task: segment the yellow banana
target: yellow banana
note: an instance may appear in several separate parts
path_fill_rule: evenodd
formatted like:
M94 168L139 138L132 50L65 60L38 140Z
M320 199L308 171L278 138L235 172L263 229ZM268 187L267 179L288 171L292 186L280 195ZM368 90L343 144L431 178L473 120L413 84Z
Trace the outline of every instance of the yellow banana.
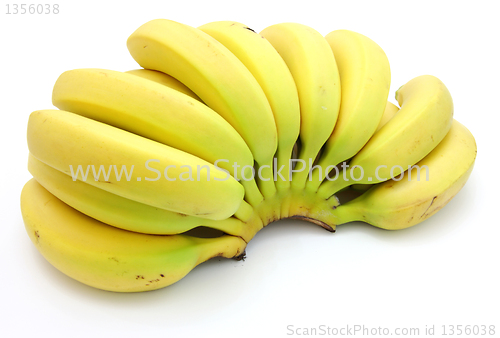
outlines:
M228 218L236 212L242 203L244 189L235 179L206 161L187 153L108 125L65 111L47 110L31 113L28 124L28 146L30 151L36 158L50 166L68 174L72 171L74 175L90 184L123 197L164 209L193 216L217 220ZM84 171L92 168L98 173L101 168L108 173L107 178L104 174L97 180L84 178ZM82 165L82 172L78 174L78 165Z
M330 33L325 37L333 51L340 75L342 97L339 116L334 130L327 142L318 162L318 168L314 170L306 187L311 191L316 191L328 173L326 172L328 167L337 165L355 155L367 142L374 133L383 115L389 93L391 76L389 62L383 50L372 40L361 34L346 30L338 30Z
M195 99L202 102L200 98L186 86L182 83L169 75L159 71L144 69L133 69L135 70L126 71L126 73L138 76L158 83L168 87L174 89Z
M375 132L377 132L391 120L399 111L399 107L389 101L387 101L384 111L384 112Z
M296 190L302 190L309 172L309 160L314 161L321 148L330 136L336 123L339 111L341 94L339 75L334 55L326 40L319 32L305 25L294 23L282 23L267 27L259 33L268 40L283 58L289 69L297 86L300 106L300 145L299 160L306 161L297 163L292 179L291 186Z
M324 37L311 27L295 23L281 23L267 27L259 33L236 21L215 21L196 28L161 18L146 23L130 34L126 45L131 55L142 68L124 72L101 69L76 69L63 73L55 83L52 99L58 110L37 110L30 115L27 133L29 153L28 169L34 178L27 182L21 194L21 209L27 233L39 252L60 271L83 283L101 289L120 292L133 292L159 289L180 280L197 265L213 257L241 258L248 243L261 228L276 220L291 218L306 220L333 232L338 225L360 220L387 230L403 229L424 221L448 203L462 188L473 170L477 149L473 135L453 118L453 102L447 87L437 78L426 74L412 79L396 91L397 106L387 101L392 76L388 60L381 47L365 36L348 30L335 30ZM347 195L357 189L357 197Z
M446 205L460 190L466 182L473 168L477 151L475 140L469 130L454 119L451 129L446 136L425 158L418 162L416 167L404 173L399 181L390 180L376 185L359 197L344 204L331 211L332 223L341 224L353 221L363 221L378 227L391 230L403 229L418 224L431 216ZM420 169L420 179L417 178Z
M104 290L120 292L132 292L154 290L170 285L181 279L197 265L213 257L224 257L231 258L243 254L246 244L241 238L227 235L213 238L200 238L184 235L164 236L141 234L112 227L87 216L70 207L51 194L33 179L26 183L21 195L21 208L26 230L30 238L41 254L56 268L67 275L85 284Z
M167 145L199 157L233 174L235 164L246 169L244 173L238 171L237 175L240 180L242 174L250 178L254 162L251 151L236 130L218 114L202 103L166 86L134 75L116 71L101 69L77 69L64 72L55 83L52 98L53 104L60 109L72 112L119 128ZM262 197L255 182L255 179L239 181L244 185L247 199L251 204L261 203Z
M30 172L37 181L41 185L52 194L70 206L83 213L104 223L123 229L141 233L167 235L179 234L201 226L216 229L228 234L241 237L248 242L262 226L261 222L254 220L245 223L233 217L215 221L178 213L158 208L116 195L79 180L73 181L70 176L43 163L30 154L28 162L28 168Z
M338 177L322 184L318 191L321 197L327 198L345 187L354 184L373 184L382 182L399 175L424 157L445 137L451 126L453 118L453 104L451 96L445 85L434 76L426 75L414 78L400 88L396 93L396 98L401 108L399 112L369 140L362 150L357 153L349 163L349 168L339 173Z
M300 127L300 108L296 85L288 67L273 47L267 40L244 24L232 21L220 21L208 23L198 28L213 37L231 51L247 68L255 78L265 93L271 107L276 124L278 137L277 162L277 169L282 168L280 176L276 175L276 188L283 190L289 188L290 160L293 148L298 138ZM261 190L266 198L272 197L273 190L267 191L264 185Z
M399 107L398 107L394 104L388 101L387 102L387 103L381 120L377 128L376 132L377 132L390 120L399 112ZM355 184L351 186L352 189L359 192L363 192L367 190L373 186L370 184Z
M156 19L148 22L140 27L128 38L127 45L132 57L144 68L158 70L170 75L182 82L200 97L205 103L228 121L244 139L252 152L255 160L259 165L271 164L277 148L277 133L273 115L269 104L263 91L248 69L225 47L212 37L198 29L174 21L163 19Z

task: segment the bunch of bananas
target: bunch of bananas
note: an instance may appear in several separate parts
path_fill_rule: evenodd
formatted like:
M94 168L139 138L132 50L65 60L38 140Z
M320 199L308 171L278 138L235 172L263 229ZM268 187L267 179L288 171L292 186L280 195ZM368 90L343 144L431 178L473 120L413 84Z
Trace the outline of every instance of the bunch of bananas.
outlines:
M412 79L396 92L397 106L387 101L390 85L390 66L384 51L366 36L347 30L336 30L324 36L310 27L292 22L273 25L258 33L238 22L214 22L196 28L161 18L142 25L128 38L127 48L142 69L123 72L100 69L78 69L65 72L58 78L53 90L53 103L59 110L33 111L28 121L29 170L33 177L22 190L21 207L26 229L33 243L48 261L68 276L99 289L128 292L158 289L178 281L199 264L213 257L241 258L247 244L261 228L276 220L287 218L305 219L334 232L337 225L353 221L363 221L378 227L393 230L407 228L430 217L454 197L469 177L476 157L476 144L470 132L453 118L453 104L449 91L438 78L426 75ZM345 191L357 190L359 196L340 205L338 195Z

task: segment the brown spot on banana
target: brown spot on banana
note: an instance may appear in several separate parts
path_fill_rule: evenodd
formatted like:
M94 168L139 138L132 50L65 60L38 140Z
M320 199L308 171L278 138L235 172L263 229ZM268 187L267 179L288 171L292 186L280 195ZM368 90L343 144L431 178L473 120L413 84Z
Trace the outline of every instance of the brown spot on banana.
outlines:
M313 223L322 227L328 231L333 233L336 231L331 226L319 220L311 218L306 216L298 215L293 215L287 218L303 220Z
M438 196L434 196L430 204L420 217L420 218L424 217L429 209L433 204L435 200Z

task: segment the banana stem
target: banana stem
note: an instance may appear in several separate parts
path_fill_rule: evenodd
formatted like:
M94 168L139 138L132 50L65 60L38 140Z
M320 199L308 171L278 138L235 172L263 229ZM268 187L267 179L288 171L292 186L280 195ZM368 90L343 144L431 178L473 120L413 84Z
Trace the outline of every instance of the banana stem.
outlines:
M310 160L314 161L320 149L311 149L307 144L303 144L300 150L297 164L293 174L291 185L293 189L298 190L304 189L309 175L310 168L309 164Z
M290 160L292 156L292 153L294 145L293 142L290 146L285 149L283 147L279 147L276 155L277 161L277 168L274 168L277 177L275 183L277 190L280 192L288 190L290 187L290 171L291 169L290 164Z
M330 166L335 166L339 164L342 160L338 158L328 159L324 157L320 157L318 164L319 168L315 168L312 172L311 176L311 180L308 180L306 184L306 190L313 192L317 192L320 187L327 176L329 172L327 169ZM333 170L333 167L329 168Z
M234 216L242 222L243 222L243 229L241 237L247 242L251 240L259 230L263 228L264 225L257 210L248 204L244 200L237 211ZM258 208L262 208L267 203L261 203Z
M273 167L272 158L271 161L262 165L258 165L258 169L257 173L258 179L258 184L261 192L265 199L273 197L276 193L276 187L274 182Z
M330 214L329 218L331 218L334 223L338 225L356 221L363 221L363 216L358 207L355 199L351 201L339 206L336 208L330 210Z
M242 184L245 189L245 200L253 207L255 207L259 205L264 199L257 185L257 183L253 177L251 180L240 179L240 183Z
M252 216L254 212L254 208L245 201L242 201L242 202L239 208L235 213L234 216L243 222L248 222Z
M193 238L193 241L196 242L196 246L195 246L198 251L198 260L196 265L200 264L212 258L219 257L232 258L237 257L244 254L247 243L243 239L233 236L225 235L220 237L214 238Z
M204 226L219 230L229 235L240 237L247 242L250 241L258 230L257 229L235 217L231 217L223 220L208 220L203 224Z
M344 172L342 171L335 180L330 180L332 181L327 180L322 183L317 191L317 193L321 198L328 199L341 190L351 185L352 183L347 176L347 180L344 179Z

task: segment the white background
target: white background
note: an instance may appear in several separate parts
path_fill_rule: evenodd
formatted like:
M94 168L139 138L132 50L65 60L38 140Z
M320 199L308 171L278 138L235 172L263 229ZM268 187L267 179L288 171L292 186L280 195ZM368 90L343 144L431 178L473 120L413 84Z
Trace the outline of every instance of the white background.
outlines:
M498 174L499 78L499 35L498 12L494 1L452 2L410 2L264 1L137 1L132 6L124 2L58 1L61 13L54 15L6 15L5 1L0 8L1 130L1 203L3 219L0 227L1 295L1 331L7 337L26 335L60 337L116 336L127 337L147 336L168 337L201 335L218 337L287 336L289 324L297 328L327 326L338 328L356 325L395 328L436 326L436 337L444 325L496 325L497 337L500 331L499 262L500 245L499 202L496 180ZM455 118L467 126L475 136L478 144L478 158L470 180L456 198L432 218L408 230L388 232L360 223L339 226L337 233L331 234L314 225L297 221L281 221L262 230L248 246L246 262L215 259L201 265L176 284L154 292L123 294L100 291L74 281L53 268L36 250L25 233L19 206L20 189L30 177L27 168L26 126L29 115L33 110L51 108L51 91L56 78L67 69L94 67L124 71L138 67L127 51L126 38L142 24L160 16L194 26L217 20L238 20L258 31L272 24L289 21L306 24L325 34L341 27L368 35L384 49L391 63L392 76L391 101L397 88L415 76L429 73L438 77L448 86L454 98Z

